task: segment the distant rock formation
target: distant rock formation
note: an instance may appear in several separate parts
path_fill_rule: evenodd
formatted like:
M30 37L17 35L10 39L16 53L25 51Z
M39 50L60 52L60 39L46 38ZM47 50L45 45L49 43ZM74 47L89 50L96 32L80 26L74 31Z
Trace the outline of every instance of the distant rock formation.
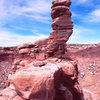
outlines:
M5 84L8 78L8 76L10 72L12 64L12 62L14 59L16 54L15 53L16 48L14 47L0 47L0 89L3 88L5 88Z

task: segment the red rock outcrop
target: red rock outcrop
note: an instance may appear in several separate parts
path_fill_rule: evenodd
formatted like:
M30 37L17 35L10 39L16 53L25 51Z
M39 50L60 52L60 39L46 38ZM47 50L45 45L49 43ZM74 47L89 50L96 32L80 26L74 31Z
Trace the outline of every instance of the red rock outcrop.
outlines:
M34 44L26 44L19 46L18 51L19 54L24 55L24 54L28 56L30 56L35 59L41 60L46 59L50 57L53 57L66 58L64 59L68 58L65 54L64 56L66 49L66 43L71 35L73 31L73 20L71 18L71 11L70 13L69 9L71 2L70 0L56 0L52 2L52 6L51 9L52 7L51 16L53 20L52 26L52 30L53 29L48 39L36 41Z
M69 38L73 31L73 20L71 18L71 11L70 13L69 9L71 2L70 0L56 0L52 2L52 5L51 9L52 7L51 16L53 20L52 26L52 30L53 29L51 34L50 34L48 43L47 48L47 52L51 55L55 55L53 54L60 55L65 54L66 46L65 46L67 41L68 41Z
M83 100L83 95L77 79L78 77L78 73L77 64L67 56L65 55L66 47L66 43L72 33L73 29L73 22L71 18L71 13L69 9L71 2L70 0L54 0L52 4L52 10L51 14L53 21L52 26L53 30L48 39L37 41L33 44L25 44L18 46L17 51L18 54L15 59L10 73L8 79L6 86L6 87L7 88L0 92L0 100Z
M100 76L100 63L99 58L100 60L99 52L100 48L100 44L92 45L94 46L90 45L78 45L74 44L76 45L69 44L69 48L67 45L69 51L70 51L72 55L69 55L74 57L72 58L78 61L77 66L78 64L78 70L79 74L78 79L79 83L82 88L84 96L85 99L90 100L99 100L100 98L100 90L99 92L100 84L99 80ZM14 87L12 86L14 85L10 85L9 87L2 91L0 98L0 100L4 100L2 99L9 97L10 99L12 98L14 100L22 100L22 99L16 92ZM14 64L13 68L12 68L14 72L14 66L16 72L16 68L18 67L19 68L21 67L19 66L26 66L30 63L30 59L27 59L27 56L25 60L25 58L23 58L24 60L17 58L19 59L14 59L16 60L12 63ZM44 66L48 63L44 61L39 61L31 59L33 62L32 61L33 66L40 67ZM48 61L49 62L53 61L52 62L52 63L61 61L61 59L55 58L49 58ZM2 64L1 67L2 69L2 65L6 63L3 63L3 61L7 61L8 59L8 55L7 57L2 55L3 58L5 58L5 59L1 59ZM69 92L70 96L71 97L67 96L67 97L72 98L72 94L69 88L67 91L67 95ZM66 67L65 67L62 66L63 69L64 67L63 72L66 68L67 67L71 65L68 64L66 64ZM74 71L70 71L70 72L67 70L64 72L69 75L69 73L71 73ZM2 47L1 52L2 50L2 54L5 54L5 51ZM87 55L85 56L81 56L83 53L84 55L86 51L87 53ZM9 69L9 67L5 66L8 68L4 68L4 69L7 70L5 69L10 70L11 66ZM6 49L6 53L8 53L10 55L8 51L11 49L7 50ZM12 51L11 56L13 53L14 55L13 50L13 48L10 52ZM3 79L7 76L7 72L6 75L2 80L3 83L4 80ZM80 53L77 56L77 54L79 50ZM14 93L14 96L13 96L10 94ZM61 84L61 88L62 87L64 88L64 84L63 87ZM71 70L74 68L72 67L73 68L69 70ZM90 49L87 48L92 48ZM2 70L2 71L3 72L4 70ZM74 51L74 55L73 53ZM66 63L68 63L67 61ZM68 67L67 69L69 69ZM68 85L67 87L69 87ZM7 100L6 98L5 100ZM9 58L10 60L10 57ZM17 67L16 67L15 66L17 66Z
M16 54L15 53L15 49L17 48L11 47L0 47L0 88L4 88L5 86L6 81L7 81L10 70L12 65L12 61L14 60Z
M0 95L0 100L28 100L49 100L82 100L82 94L81 90L77 81L77 75L78 75L76 63L73 61L67 61L67 62L63 60L54 58L49 58L49 59L41 61L35 60L37 61L30 60L29 62L29 59L25 60L26 59L17 59L14 63L13 67L8 79L7 84L7 88L2 91ZM39 62L40 62L37 66L36 61ZM24 65L21 63L24 62ZM20 99L15 99L15 98L19 98Z

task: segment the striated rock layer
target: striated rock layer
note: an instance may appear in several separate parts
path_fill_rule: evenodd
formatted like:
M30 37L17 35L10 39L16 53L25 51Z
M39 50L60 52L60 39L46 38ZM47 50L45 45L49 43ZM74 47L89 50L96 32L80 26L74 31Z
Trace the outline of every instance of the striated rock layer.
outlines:
M69 9L71 2L70 0L56 0L52 2L52 6L51 9L52 7L51 16L53 20L52 26L52 30L53 29L49 37L49 38L42 40L37 41L33 44L24 44L20 46L19 45L18 52L19 54L23 56L24 54L28 56L30 56L35 59L41 60L46 59L50 57L56 57L61 58L68 59L70 58L65 55L66 47L66 43L71 35L73 31L73 20L71 18L71 11L70 13Z
M49 44L47 48L47 52L52 55L53 53L55 54L56 52L58 56L59 55L65 54L66 46L65 46L67 41L68 41L69 38L73 31L73 20L71 18L71 11L70 13L69 9L71 2L70 0L56 0L52 2L52 6L51 9L52 7L51 16L53 20L52 26L52 30L53 28L52 32L49 37Z
M0 47L0 89L3 88L5 88L5 84L6 82L11 68L13 59L14 59L16 54L15 53L15 49L17 48L11 47Z

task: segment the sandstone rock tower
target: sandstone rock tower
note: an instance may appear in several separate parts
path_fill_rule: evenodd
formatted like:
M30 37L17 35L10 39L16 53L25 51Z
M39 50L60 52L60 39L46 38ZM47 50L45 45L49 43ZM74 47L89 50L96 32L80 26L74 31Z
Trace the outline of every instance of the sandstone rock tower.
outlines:
M60 55L65 53L66 42L67 42L73 31L73 20L71 19L71 15L72 15L70 11L69 12L69 8L71 4L71 0L55 0L52 2L52 6L51 9L52 7L51 16L53 20L52 26L52 30L53 28L52 32L49 37L49 44L51 45L48 45L49 51L49 53L52 53L52 51L57 51Z

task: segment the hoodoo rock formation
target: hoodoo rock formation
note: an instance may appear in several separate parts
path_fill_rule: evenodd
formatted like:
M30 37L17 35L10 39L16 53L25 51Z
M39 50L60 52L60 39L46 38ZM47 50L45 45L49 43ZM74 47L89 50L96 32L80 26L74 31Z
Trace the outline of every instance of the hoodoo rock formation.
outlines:
M52 26L53 30L48 39L37 41L33 44L24 44L20 46L17 47L17 52L18 54L15 59L13 63L13 65L6 84L6 88L0 92L0 100L83 100L83 96L82 91L77 80L78 76L78 71L76 62L67 57L67 59L64 58L66 58L65 54L66 48L66 43L68 40L73 31L73 22L71 18L71 13L69 9L71 2L70 0L54 0L52 4L52 10L51 14L53 21Z
M65 46L67 41L68 41L69 38L73 31L73 20L71 18L71 11L70 13L69 9L71 2L70 0L56 0L52 2L52 6L51 9L52 7L51 16L53 20L52 26L52 30L53 28L52 32L49 37L49 41L48 41L49 43L47 52L51 54L52 55L53 53L57 53L57 55L60 55L65 54L66 46Z

